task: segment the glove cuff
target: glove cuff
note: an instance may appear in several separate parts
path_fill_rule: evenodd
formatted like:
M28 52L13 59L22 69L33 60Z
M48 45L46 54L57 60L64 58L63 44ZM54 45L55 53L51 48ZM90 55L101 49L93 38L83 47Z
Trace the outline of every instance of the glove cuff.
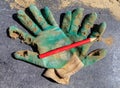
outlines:
M76 54L73 54L73 55L70 60L63 68L57 69L49 69L45 72L44 76L48 78L50 78L57 82L57 83L64 84L69 84L69 82L70 76L74 74L80 70L84 65Z

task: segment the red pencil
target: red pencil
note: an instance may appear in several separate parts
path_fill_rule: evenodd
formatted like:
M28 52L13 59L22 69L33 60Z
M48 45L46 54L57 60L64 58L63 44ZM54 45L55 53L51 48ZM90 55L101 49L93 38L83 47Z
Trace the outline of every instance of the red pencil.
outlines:
M55 49L42 54L39 54L39 58L42 59L45 57L58 53L63 51L68 50L72 48L74 48L78 46L81 46L87 43L89 43L97 39L95 38L89 38L87 39L73 43L72 44L66 45L62 47L58 48Z

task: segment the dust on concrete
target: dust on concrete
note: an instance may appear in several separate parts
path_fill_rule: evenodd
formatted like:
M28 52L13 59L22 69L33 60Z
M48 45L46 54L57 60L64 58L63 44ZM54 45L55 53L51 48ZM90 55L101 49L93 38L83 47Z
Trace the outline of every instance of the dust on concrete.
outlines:
M34 0L17 0L9 1L11 0L6 0L9 4L12 10L13 9L20 9L24 10L26 8L30 6L30 4L36 4L36 1Z
M67 7L74 3L73 0L60 0L60 4L58 9L62 9Z
M101 41L103 41L106 45L111 46L112 45L114 40L112 36L110 36L106 38L102 38Z
M87 6L89 6L95 8L105 9L109 9L109 10L114 17L118 20L120 20L120 14L119 16L120 12L119 10L120 8L120 0L61 0L61 3L59 7L60 8L62 9L67 7L75 3L83 4Z

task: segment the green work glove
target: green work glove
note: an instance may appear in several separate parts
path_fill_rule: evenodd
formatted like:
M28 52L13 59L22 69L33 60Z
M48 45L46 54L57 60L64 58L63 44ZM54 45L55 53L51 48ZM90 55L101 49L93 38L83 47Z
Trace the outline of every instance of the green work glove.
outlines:
M92 14L87 17L85 17L85 19L81 24L80 30L78 30L79 28L80 23L82 19L83 11L83 9L79 8L74 11L73 13L69 12L67 12L64 18L62 25L62 29L59 28L50 10L46 7L44 9L44 13L42 13L33 5L32 4L29 8L36 21L34 22L30 17L26 15L24 11L21 10L19 11L17 16L20 21L27 29L31 31L34 36L33 36L30 34L26 33L21 30L20 30L15 26L11 26L9 29L9 33L10 37L14 38L18 38L18 37L24 42L27 44L31 45L36 48L37 48L38 52L34 52L26 50L16 51L18 52L14 53L15 58L21 60L40 66L47 68L53 68L48 70L45 75L47 77L51 78L57 82L63 84L67 84L69 81L70 76L79 70L81 67L90 65L101 59L106 55L106 51L103 49L98 49L91 53L87 55L87 51L88 51L90 47L93 43L88 44L84 45L81 47L75 48L68 51L66 51L47 57L43 59L39 59L38 56L38 55L57 48L62 46L67 45L80 40L86 39L88 36L89 31L93 25L95 20L97 17L95 13ZM107 24L103 23L99 25L97 29L92 30L89 36L90 37L95 37L100 38L103 33L106 27L106 25Z
M73 13L70 11L68 11L65 15L63 20L62 27L61 27L66 35L74 42L80 41L90 37L91 38L97 38L96 42L97 41L99 41L99 40L103 34L106 28L106 23L104 22L99 25L98 25L94 27L93 28L95 20L97 19L97 15L96 13L92 13L88 15L83 19L85 20L82 20L83 14L83 10L81 7L82 11L79 11L79 9L76 9ZM98 61L106 56L106 50L104 49L98 49L94 50L88 54L88 51L90 47L91 47L94 42L90 43L84 45L80 47L77 47L78 51L77 50L79 58L83 63L85 67L86 66L87 66L92 64L96 62L97 61Z
M25 50L18 51L14 53L15 58L21 60L37 65L42 67L49 68L60 68L64 66L70 59L70 58L76 50L72 49L69 51L60 52L60 53L52 55L43 59L38 58L38 55L63 46L66 45L73 43L71 41L58 26L55 20L54 19L52 14L48 7L45 7L43 13L40 12L36 6L32 5L29 8L36 21L36 23L34 22L33 21L24 11L20 10L18 11L17 16L20 21L28 30L34 34L34 36L30 35L31 34L26 33L19 29L15 26L11 26L9 29L9 36L13 38L19 38L24 42L27 44L29 44L36 48L38 52L36 52Z

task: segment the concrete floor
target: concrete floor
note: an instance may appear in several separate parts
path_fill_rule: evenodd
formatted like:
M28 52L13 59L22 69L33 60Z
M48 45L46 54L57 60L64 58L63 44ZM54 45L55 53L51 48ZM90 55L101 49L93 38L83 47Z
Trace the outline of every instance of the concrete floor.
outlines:
M35 66L18 60L15 60L11 55L14 51L21 50L32 50L32 48L31 47L24 44L17 40L10 39L7 35L7 31L8 27L12 25L16 25L20 28L24 30L24 28L17 23L12 17L12 15L18 11L14 9L10 9L9 4L3 0L0 0L0 88L120 88L120 21L115 20L113 16L111 16L109 11L106 8L105 10L101 9L96 9L87 7L83 5L79 6L81 5L76 4L63 9L53 8L53 6L55 6L59 5L59 0L47 0L47 2L45 2L45 0L38 1L38 7L41 8L39 7L49 6L54 14L57 21L59 24L59 20L60 14L65 12L68 10L72 10L76 8L77 7L83 7L85 10L85 14L95 11L98 15L98 19L95 23L99 23L106 20L107 24L107 28L104 37L112 36L114 40L114 42L112 46L107 46L106 44L102 43L95 43L91 49L92 50L98 48L105 48L108 52L106 57L102 60L98 62L91 66L84 68L80 71L73 75L70 81L70 84L66 86L54 83L48 80L42 76L40 75L43 73L44 69Z

